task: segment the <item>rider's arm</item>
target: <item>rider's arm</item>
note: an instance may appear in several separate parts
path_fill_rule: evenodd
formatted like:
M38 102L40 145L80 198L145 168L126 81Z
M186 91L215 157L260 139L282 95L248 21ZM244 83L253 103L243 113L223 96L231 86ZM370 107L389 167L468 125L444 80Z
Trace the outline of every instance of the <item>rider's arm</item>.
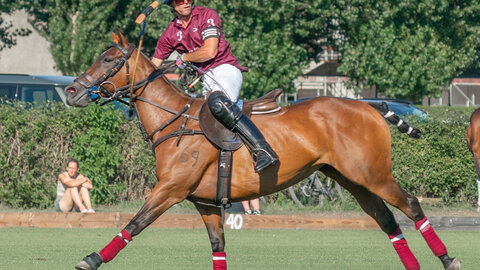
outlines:
M161 64L163 63L164 59L156 58L157 57L152 57L151 61L154 63L157 68L160 67Z
M200 63L208 61L216 57L218 51L218 47L219 39L216 37L211 37L204 40L204 44L197 50L193 52L189 53L183 55L183 61L188 62L195 62Z

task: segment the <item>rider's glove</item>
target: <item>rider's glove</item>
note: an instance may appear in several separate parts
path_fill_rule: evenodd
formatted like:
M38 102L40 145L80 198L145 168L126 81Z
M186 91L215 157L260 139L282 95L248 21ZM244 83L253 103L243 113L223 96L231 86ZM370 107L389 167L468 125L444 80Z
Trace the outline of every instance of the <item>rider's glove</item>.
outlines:
M186 64L183 60L183 54L179 56L176 61L176 64L178 68L183 69L185 68Z

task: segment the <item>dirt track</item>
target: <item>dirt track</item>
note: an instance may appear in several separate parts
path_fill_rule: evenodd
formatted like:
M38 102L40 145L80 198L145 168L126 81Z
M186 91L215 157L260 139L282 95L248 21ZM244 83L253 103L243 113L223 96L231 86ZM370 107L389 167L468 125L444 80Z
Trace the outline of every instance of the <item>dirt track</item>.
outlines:
M225 227L233 229L321 229L368 229L379 230L378 226L373 219L367 216L313 216L291 215L271 215L251 216L227 214ZM133 218L134 213L107 212L91 214L44 212L24 212L20 213L12 212L0 212L0 228L5 227L28 227L51 228L119 228L123 227ZM204 225L199 215L193 214L165 214L148 227L157 228L204 228ZM480 230L480 215L478 216L450 217L431 216L429 219L436 229ZM398 222L402 228L406 228L413 229L413 223L405 217L397 217Z

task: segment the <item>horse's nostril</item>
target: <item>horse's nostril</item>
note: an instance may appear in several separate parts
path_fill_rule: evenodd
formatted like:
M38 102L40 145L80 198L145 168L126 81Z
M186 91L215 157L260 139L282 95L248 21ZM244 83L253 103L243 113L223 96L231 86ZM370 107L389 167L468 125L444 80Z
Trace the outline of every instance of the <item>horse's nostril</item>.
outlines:
M76 92L75 88L72 87L67 90L70 94L72 94Z

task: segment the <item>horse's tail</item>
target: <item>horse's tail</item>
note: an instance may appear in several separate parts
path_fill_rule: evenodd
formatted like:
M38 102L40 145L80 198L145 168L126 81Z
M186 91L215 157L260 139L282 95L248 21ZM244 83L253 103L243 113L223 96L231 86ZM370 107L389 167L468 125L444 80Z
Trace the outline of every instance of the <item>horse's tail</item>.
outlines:
M418 129L411 127L392 111L388 109L388 105L384 102L380 103L382 104L372 102L368 102L369 104L370 105L374 108L390 123L397 126L398 130L402 133L407 133L408 136L417 139L421 137L421 131Z

